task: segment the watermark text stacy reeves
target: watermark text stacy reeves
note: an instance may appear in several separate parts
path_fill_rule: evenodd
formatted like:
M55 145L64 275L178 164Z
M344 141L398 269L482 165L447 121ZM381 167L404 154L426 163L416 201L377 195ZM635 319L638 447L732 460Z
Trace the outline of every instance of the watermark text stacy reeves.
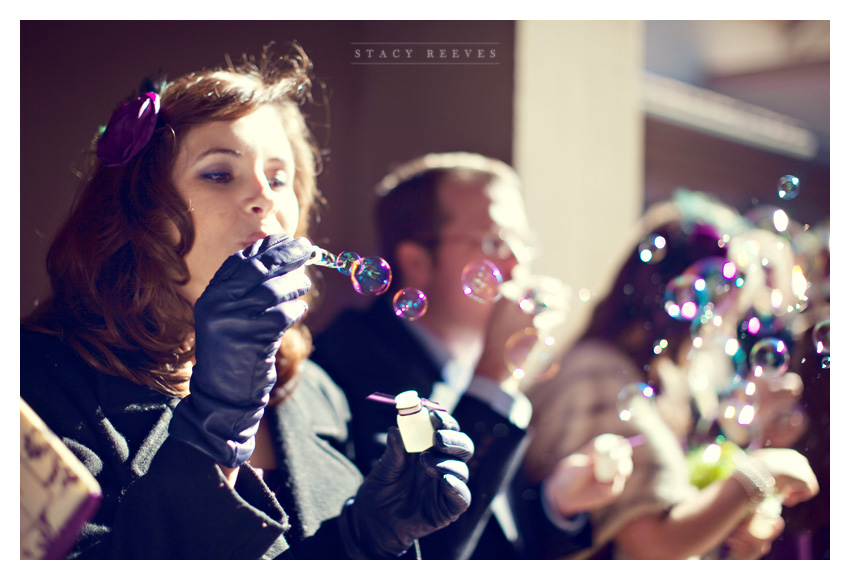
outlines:
M352 46L352 64L358 65L499 65L499 43L491 42L472 43L418 42L399 43L381 42L354 42Z

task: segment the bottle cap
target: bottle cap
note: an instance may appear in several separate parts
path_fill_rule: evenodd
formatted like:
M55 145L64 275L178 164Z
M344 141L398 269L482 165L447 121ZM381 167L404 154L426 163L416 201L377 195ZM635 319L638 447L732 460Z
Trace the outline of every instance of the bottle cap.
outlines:
M421 408L422 402L416 390L410 390L400 393L395 397L396 407L399 411L408 411L405 414L416 412Z

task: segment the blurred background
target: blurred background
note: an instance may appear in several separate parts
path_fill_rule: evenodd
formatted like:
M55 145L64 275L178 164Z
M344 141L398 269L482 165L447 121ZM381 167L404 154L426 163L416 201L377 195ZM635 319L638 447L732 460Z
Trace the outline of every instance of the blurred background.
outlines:
M52 236L70 206L77 183L73 171L99 125L106 123L114 106L135 92L142 78L160 71L172 77L196 68L259 53L265 43L298 40L314 61L316 77L325 85L328 106L308 109L327 157L319 183L328 203L314 232L315 241L335 253L348 249L364 255L374 252L372 225L373 186L396 164L431 151L469 150L501 159L516 166L522 178L531 221L540 236L542 250L533 270L559 277L573 289L575 321L594 296L604 294L608 274L629 241L630 228L648 204L669 198L678 187L709 192L744 212L758 204L779 205L801 224L815 224L829 217L829 109L830 21L200 21L147 22L143 21L21 21L21 316L29 312L48 288L43 261ZM341 276L325 275L323 303L311 313L310 324L319 329L343 307L364 301ZM776 180L787 173L800 178L798 198L782 202L776 195Z
M327 203L313 232L314 241L336 254L347 249L365 255L375 252L372 216L375 184L395 165L428 152L469 150L513 164L522 178L529 217L542 245L532 271L561 279L573 292L564 334L580 327L596 297L605 296L611 275L632 243L637 219L650 204L669 199L679 187L709 193L744 213L756 208L779 207L803 226L828 222L830 213L830 21L513 21L20 21L21 140L20 241L21 250L20 315L27 315L50 289L43 263L50 243L71 204L78 183L74 173L99 126L106 123L114 107L135 93L143 77L163 73L168 77L260 52L267 43L297 40L314 61L316 78L325 89L313 91L321 105L306 109L326 157L319 184ZM323 297L305 320L316 332L343 308L371 300L354 292L346 278L328 270L319 282ZM788 173L801 180L796 199L778 199L777 180ZM829 491L825 480L820 503L809 508L829 524ZM829 397L817 397L821 404L828 428Z

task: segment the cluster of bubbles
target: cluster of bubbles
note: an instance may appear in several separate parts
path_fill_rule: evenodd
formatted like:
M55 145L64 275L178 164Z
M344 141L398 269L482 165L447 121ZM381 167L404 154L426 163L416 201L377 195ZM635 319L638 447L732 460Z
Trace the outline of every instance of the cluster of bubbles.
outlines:
M312 254L305 264L310 265L318 265L335 270L349 277L355 291L361 294L370 295L378 295L384 293L389 287L392 280L392 274L390 266L384 259L377 256L362 257L354 252L346 251L336 255L318 246L313 246Z
M390 266L383 258L376 256L362 257L353 251L345 251L337 255L314 245L313 252L305 265L318 265L335 270L349 277L355 291L364 295L380 295L387 291L392 281L392 272ZM393 309L397 316L404 319L413 320L421 318L427 310L428 302L426 295L419 289L407 287L398 291L393 298Z
M468 263L461 273L461 285L464 295L481 304L493 303L505 298L506 291L522 311L533 317L533 326L516 331L506 340L504 357L508 369L515 379L543 380L554 375L559 368L558 360L558 345L552 331L564 320L568 289L560 280L544 276L531 276L526 278L522 284L505 282L502 272L493 262L485 259Z
M670 316L679 320L692 321L699 318L703 322L711 317L714 304L732 289L743 287L744 278L733 261L718 257L711 257L699 260L690 266L680 275L671 280L666 286L664 298L665 309Z
M671 319L690 322L692 343L688 357L687 382L701 422L720 430L719 439L726 438L742 446L754 443L758 433L760 391L768 381L783 379L792 362L788 338L812 323L811 341L822 368L830 368L830 324L828 313L817 312L805 317L798 316L809 307L809 292L828 297L828 277L825 287L813 287L809 274L816 269L804 246L809 227L796 225L780 207L756 207L744 216L749 226L733 236L724 235L718 244L727 249L727 257L715 257L699 260L669 282L664 291L662 306ZM639 407L654 403L656 391L645 383L635 383L624 387L618 401L621 421L630 421ZM652 233L638 244L638 260L653 265L665 259L668 249L668 239ZM780 200L794 200L800 193L800 180L791 174L778 179L776 192ZM669 346L663 337L650 346L654 355L662 354ZM809 243L816 253L828 247L828 239ZM742 311L728 307L728 303L750 305ZM724 302L723 297L733 292L737 293L735 299ZM800 409L791 409L788 417L799 415Z

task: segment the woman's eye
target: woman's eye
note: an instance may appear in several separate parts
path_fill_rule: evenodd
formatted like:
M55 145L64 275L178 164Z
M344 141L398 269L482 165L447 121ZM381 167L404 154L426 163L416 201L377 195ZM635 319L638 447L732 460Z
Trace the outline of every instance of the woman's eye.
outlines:
M203 173L201 177L214 183L222 184L227 183L233 180L232 176L229 172L219 171L212 172Z
M270 187L275 188L285 187L289 182L289 176L285 171L281 170L275 173L269 181Z

